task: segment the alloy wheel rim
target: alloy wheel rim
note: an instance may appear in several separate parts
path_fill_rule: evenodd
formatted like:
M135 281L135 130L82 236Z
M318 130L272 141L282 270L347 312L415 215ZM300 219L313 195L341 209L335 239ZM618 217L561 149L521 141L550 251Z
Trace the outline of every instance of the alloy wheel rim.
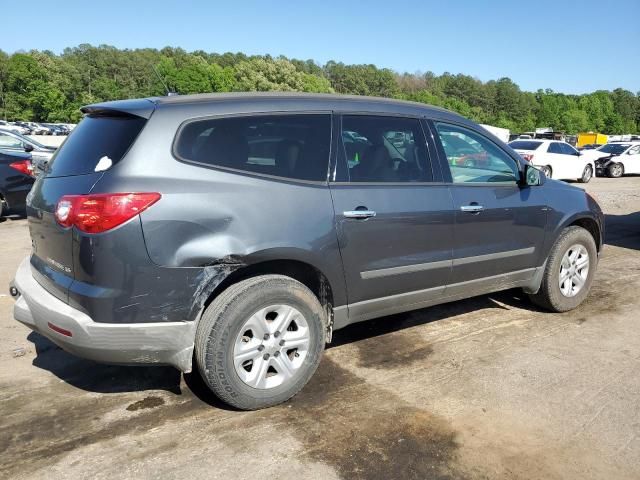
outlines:
M307 322L303 315L295 308L289 305L279 304L262 308L249 317L239 331L234 343L233 358L235 372L242 381L249 386L258 389L268 389L277 387L293 380L297 377L308 354L310 345L310 330Z
M592 175L592 170L590 166L588 166L585 168L585 172L583 174L583 180L585 180L585 181L590 179Z
M588 252L583 245L576 244L572 246L567 250L562 259L559 274L559 287L562 294L566 297L573 297L581 291L586 283L588 277L590 260Z

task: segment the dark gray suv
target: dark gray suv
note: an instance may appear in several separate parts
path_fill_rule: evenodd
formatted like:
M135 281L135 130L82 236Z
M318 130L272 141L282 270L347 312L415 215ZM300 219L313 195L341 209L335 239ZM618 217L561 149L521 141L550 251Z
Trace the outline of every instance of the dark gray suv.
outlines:
M603 215L595 200L582 190L547 178L475 123L448 111L414 103L362 97L292 94L214 94L110 102L83 107L84 118L36 181L27 201L33 252L20 266L11 288L15 318L72 353L101 362L125 364L168 364L189 373L193 361L210 389L223 400L241 409L255 409L283 402L300 390L313 374L333 331L353 323L499 290L520 287L540 306L558 312L575 308L584 300L592 283L603 239Z

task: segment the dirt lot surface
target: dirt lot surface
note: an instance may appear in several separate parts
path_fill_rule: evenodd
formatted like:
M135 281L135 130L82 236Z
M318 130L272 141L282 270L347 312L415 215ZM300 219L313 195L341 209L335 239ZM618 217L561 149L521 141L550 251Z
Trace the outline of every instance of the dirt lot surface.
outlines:
M73 357L11 319L13 300L0 290L0 478L220 478L415 478L640 479L640 177L617 179L595 179L586 187L598 197L607 215L607 243L589 299L578 310L565 314L550 314L536 310L515 290L386 318L338 331L314 378L301 394L282 406L258 412L233 412L214 400L193 375L184 378L171 368L132 368L104 366ZM0 285L7 285L30 245L25 219L8 219L0 224Z

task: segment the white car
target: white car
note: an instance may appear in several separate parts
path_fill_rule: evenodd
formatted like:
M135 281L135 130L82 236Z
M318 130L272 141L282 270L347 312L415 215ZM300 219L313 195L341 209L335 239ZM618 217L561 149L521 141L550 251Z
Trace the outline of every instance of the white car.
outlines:
M0 127L0 150L10 152L24 152L31 153L33 162L48 162L52 157L57 148L44 145L28 137L19 134L13 131L4 130Z
M626 174L640 174L640 142L615 142L607 144L596 150L599 154L595 161L596 175L601 176L607 176L616 178Z
M13 124L13 123L0 120L0 129L1 129L13 132L24 135L29 131L25 128L18 125Z
M527 161L544 172L547 177L562 180L577 180L586 184L593 176L595 171L595 165L593 160L583 155L568 143L560 141L536 139L517 139L508 144Z

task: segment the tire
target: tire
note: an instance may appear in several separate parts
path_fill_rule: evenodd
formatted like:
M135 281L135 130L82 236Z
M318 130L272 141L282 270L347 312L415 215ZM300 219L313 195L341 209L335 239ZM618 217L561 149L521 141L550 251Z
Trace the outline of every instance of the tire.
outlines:
M288 400L302 389L317 369L325 345L326 323L326 314L316 296L305 286L292 278L280 275L264 275L245 280L231 286L221 293L206 309L198 325L195 342L195 360L201 375L207 385L217 397L236 408L244 410L254 410L273 406ZM308 335L308 345L292 350L287 348L287 344L301 340L304 335ZM279 312L284 312L281 318L288 318L280 335L276 335L275 330ZM234 361L243 348L252 355L242 362ZM268 339L261 333L269 331Z
M624 173L624 168L622 164L618 163L613 163L607 167L607 174L609 177L616 178L622 177Z
M545 175L548 178L552 178L552 170L550 166L542 166L540 169Z
M554 312L565 312L577 308L587 296L595 274L598 259L595 241L589 232L581 227L573 226L565 229L556 241L552 248L547 260L540 289L536 294L528 295L533 303L547 310ZM585 275L584 269L575 271L578 275L582 272L583 286L575 293L571 292L573 296L567 296L561 288L560 281L561 268L566 254L580 250L580 246L588 255L588 268ZM570 288L572 291L573 280L566 280L571 282ZM569 285L563 283L565 287Z
M593 169L591 165L587 163L580 179L578 180L582 183L587 183L590 181L593 176Z

